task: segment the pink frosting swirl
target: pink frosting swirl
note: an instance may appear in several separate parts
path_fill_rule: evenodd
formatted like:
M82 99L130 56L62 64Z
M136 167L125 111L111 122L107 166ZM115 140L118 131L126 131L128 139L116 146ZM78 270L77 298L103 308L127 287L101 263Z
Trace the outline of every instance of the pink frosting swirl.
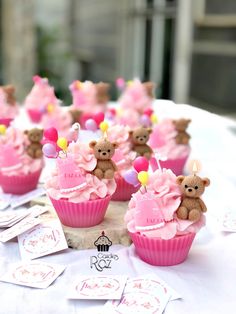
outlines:
M121 109L120 113L116 115L115 119L114 119L116 123L117 123L124 126L128 126L131 128L136 128L140 126L140 115L136 110L131 108L126 108L128 109Z
M5 118L14 119L18 113L19 110L17 104L12 105L8 103L7 102L7 98L5 93L3 89L0 86L0 118L5 119Z
M132 82L132 83L127 86L123 93L118 101L120 104L121 108L128 109L132 109L142 114L145 108L147 108L151 107L152 103L152 98L149 97L147 93L145 88L140 80L136 79Z
M203 214L201 218L197 223L186 220L181 220L177 218L176 213L181 201L181 194L179 186L176 182L176 177L170 169L163 169L163 171L158 170L152 174L150 174L149 181L147 187L147 191L144 192L142 187L142 193L140 190L133 195L129 203L129 209L125 216L125 222L127 223L127 227L130 232L138 232L149 237L166 239L170 239L178 235L185 234L189 232L197 233L205 223L205 218Z
M26 98L24 103L26 108L27 109L31 109L46 110L48 104L52 104L58 107L60 103L59 99L57 99L55 95L54 89L53 87L49 85L48 80L47 78L42 78L38 76L34 76L33 79L34 83L35 83L32 89Z
M43 159L33 159L27 154L25 149L26 147L29 143L27 138L22 131L19 130L12 127L8 128L5 135L1 136L0 137L0 148L9 143L13 144L15 150L19 158L22 165L20 168L12 170L10 172L8 169L6 174L9 176L20 175L26 175L37 171L42 168L44 164ZM4 156L4 151L5 150L1 149L2 153L2 158L8 158L8 156Z
M131 150L131 144L129 140L129 132L130 128L126 126L127 127L125 127L121 125L114 125L109 128L107 132L107 136L109 141L118 143L118 146L112 159L115 163L118 169L118 171L117 175L121 175L129 169L131 168L133 160L135 159L136 155L136 153Z
M116 185L115 180L105 180L107 179L100 180L95 176L90 173L96 166L96 159L92 151L87 144L80 142L71 143L68 148L68 152L74 159L78 167L82 172L85 177L86 185L79 190L63 193L60 191L59 182L59 176L58 169L55 169L52 174L48 177L46 181L45 186L50 197L56 199L67 198L70 202L77 203L94 199L103 198L114 193L116 189Z
M173 159L186 156L189 155L190 151L190 146L188 145L184 145L176 144L175 137L177 133L171 119L164 119L153 128L153 131L150 136L149 143L153 150L159 154L164 158L164 157L168 159Z

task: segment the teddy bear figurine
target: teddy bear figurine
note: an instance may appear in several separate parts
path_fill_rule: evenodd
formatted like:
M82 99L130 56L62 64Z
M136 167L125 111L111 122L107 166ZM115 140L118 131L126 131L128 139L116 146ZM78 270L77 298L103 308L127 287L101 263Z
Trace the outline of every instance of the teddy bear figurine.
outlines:
M148 158L146 159L150 159L152 155L153 152L150 146L147 145L149 138L150 133L151 135L152 129L143 127L140 127L138 128L129 132L131 138L132 144L132 150L136 152L137 154L137 156L142 156Z
M114 178L114 174L117 169L117 168L115 164L111 159L113 156L118 145L117 143L112 143L106 139L101 139L97 141L91 141L89 144L90 148L92 148L95 156L97 160L97 163L95 169L94 168L93 173L97 178L102 179L112 179Z
M1 87L3 90L5 94L7 99L7 103L11 106L14 106L16 102L14 94L15 93L15 89L13 85L4 85L6 86L1 86Z
M95 84L97 93L96 95L97 99L97 103L100 104L106 104L109 100L109 96L108 91L110 87L110 84L102 82L100 82Z
M177 120L173 120L173 123L177 132L177 134L175 138L175 140L177 144L188 145L190 139L190 135L186 132L186 128L187 130L189 123L192 121L189 119L182 119L184 118Z
M182 200L180 205L177 211L177 216L179 219L188 220L196 222L201 218L202 212L207 212L207 207L203 201L200 197L204 192L206 187L210 185L210 180L207 178L202 178L196 175L191 175L187 176L177 176L177 182L180 186L182 194Z
M42 129L34 128L30 130L27 130L24 132L27 136L30 143L27 147L26 150L27 154L32 158L34 159L41 158L43 154L42 151L42 146L41 141L43 137L43 131Z

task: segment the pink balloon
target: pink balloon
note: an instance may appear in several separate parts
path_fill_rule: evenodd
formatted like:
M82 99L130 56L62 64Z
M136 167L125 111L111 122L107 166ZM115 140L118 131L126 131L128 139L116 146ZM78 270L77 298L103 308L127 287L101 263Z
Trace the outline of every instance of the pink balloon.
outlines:
M100 123L104 121L105 116L103 112L98 112L100 113L97 113L94 115L93 120L95 120L95 123L96 121L98 128L100 124Z
M58 133L56 129L57 128L51 127L45 130L44 131L44 137L47 139L56 143L58 139Z
M127 171L124 175L124 180L128 183L134 186L138 186L140 184L137 177L137 172L135 170L131 169Z
M57 154L56 145L54 145L50 143L46 143L45 145L44 143L42 150L44 155L49 158L56 158L58 153Z
M85 128L88 130L92 131L96 131L98 128L97 124L94 119L88 119L85 123Z
M149 166L149 162L145 157L139 156L141 157L138 157L134 160L133 165L134 168L138 173L142 171L148 171Z
M145 114L141 116L140 120L140 124L145 127L147 127L151 126L151 121L148 115Z
M149 108L145 109L143 113L148 116L149 116L150 118L153 113L154 112L153 109Z

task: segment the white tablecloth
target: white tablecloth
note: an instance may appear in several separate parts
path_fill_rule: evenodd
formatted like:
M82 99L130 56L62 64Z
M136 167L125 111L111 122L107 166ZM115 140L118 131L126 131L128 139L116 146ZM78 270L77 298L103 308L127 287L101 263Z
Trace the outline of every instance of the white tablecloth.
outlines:
M102 274L125 274L131 277L150 273L155 274L164 280L181 294L183 299L169 302L165 310L165 314L202 313L234 313L236 306L235 280L236 276L236 233L224 233L218 228L217 219L227 210L236 210L235 196L236 190L235 162L236 158L236 138L231 131L236 129L236 124L232 121L187 105L175 105L171 102L159 100L155 104L156 111L160 119L164 117L189 117L193 120L189 130L192 137L191 141L192 151L191 157L201 160L203 167L201 174L207 176L211 179L211 186L206 189L204 199L208 206L207 221L207 226L198 233L195 239L188 258L184 263L171 267L153 267L141 261L136 255L133 247L112 246L110 251L118 253L119 260L114 262L111 269L104 270ZM68 249L68 251L41 258L42 261L65 264L67 267L65 271L49 288L42 290L28 288L0 282L0 313L29 313L34 314L59 313L100 313L104 313L101 307L104 302L100 301L74 301L66 299L68 288L77 275L92 274L99 274L96 270L90 268L90 256L97 254L96 250L77 251ZM0 275L5 273L11 263L20 260L17 243L0 244ZM15 123L22 125L23 118Z

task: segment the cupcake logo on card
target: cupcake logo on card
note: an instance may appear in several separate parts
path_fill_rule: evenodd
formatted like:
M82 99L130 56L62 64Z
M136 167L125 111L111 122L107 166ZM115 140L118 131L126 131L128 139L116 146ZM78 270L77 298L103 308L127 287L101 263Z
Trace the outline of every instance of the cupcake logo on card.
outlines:
M101 234L94 242L95 247L97 248L98 254L90 257L90 266L91 268L95 268L97 271L101 272L105 269L110 268L113 262L118 260L119 259L118 255L110 253L108 253L110 248L112 245L112 241L106 236L104 231L102 231Z

